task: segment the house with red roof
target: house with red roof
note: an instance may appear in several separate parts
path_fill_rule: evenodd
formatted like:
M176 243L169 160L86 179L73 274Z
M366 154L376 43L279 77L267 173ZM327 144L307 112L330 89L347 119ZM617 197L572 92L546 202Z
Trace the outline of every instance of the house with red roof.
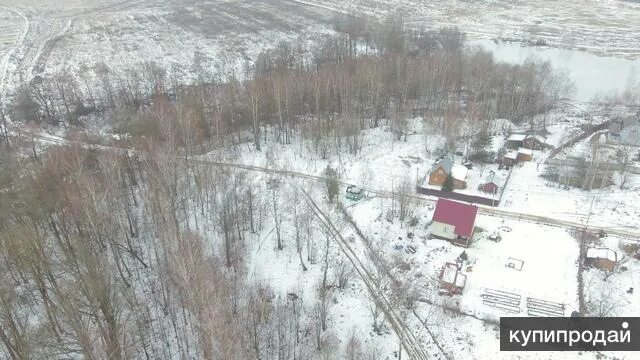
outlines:
M475 223L477 212L477 206L472 205L440 198L437 202L431 227L431 235L435 237L442 238L451 241L452 243L467 247L474 233Z

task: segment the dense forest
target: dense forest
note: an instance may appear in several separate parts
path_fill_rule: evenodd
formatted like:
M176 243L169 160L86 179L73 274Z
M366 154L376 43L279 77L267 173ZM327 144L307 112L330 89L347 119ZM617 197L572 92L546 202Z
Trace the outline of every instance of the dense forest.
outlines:
M500 117L535 127L534 116L551 110L571 87L564 77L552 71L548 63L531 61L519 66L495 62L490 53L466 46L464 35L452 28L435 31L406 31L402 18L393 17L380 24L353 18L336 20L335 33L314 44L282 43L240 70L218 75L207 60L197 54L184 68L166 69L148 62L123 74L104 68L96 69L97 80L85 74L61 74L24 83L0 114L0 351L1 357L17 359L71 358L106 359L192 359L299 359L317 358L378 359L380 355L372 344L364 345L354 333L340 348L330 326L331 292L342 291L353 278L353 270L341 255L324 223L317 220L295 184L283 184L266 188L247 172L203 165L191 160L198 155L220 148L247 143L259 152L268 141L286 145L308 140L320 159L342 152L359 153L362 129L389 126L400 142L406 134L407 119L420 117L446 139L450 147L473 133L473 153L484 155L492 122ZM284 297L274 293L267 282L248 275L248 250L259 245L255 235L268 227L275 230L274 252L293 248L299 259L299 270L319 274L313 295L298 289ZM69 137L80 141L74 145L43 147L25 133L16 133L12 127L65 129ZM115 142L90 135L97 125L121 136ZM372 327L384 328L385 316L372 302ZM410 292L395 295L398 306L410 307ZM90 142L137 150L124 151L88 146ZM325 194L328 207L337 185L329 183ZM193 81L182 81L181 72L193 74Z

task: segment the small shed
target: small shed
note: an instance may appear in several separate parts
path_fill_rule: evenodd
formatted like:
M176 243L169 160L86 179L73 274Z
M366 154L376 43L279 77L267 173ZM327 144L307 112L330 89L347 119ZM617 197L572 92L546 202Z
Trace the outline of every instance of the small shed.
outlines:
M587 249L585 264L588 266L593 266L600 269L605 270L612 272L617 262L617 253L613 250L608 248L600 247L593 247Z
M440 284L440 289L450 295L461 294L465 286L466 282L466 275L462 274L457 264L447 262L442 269L439 276Z
M507 138L506 143L506 147L512 149L517 149L523 146L523 143L527 136L526 134L512 134Z
M518 152L516 151L509 151L503 155L502 161L502 165L506 166L510 166L514 165L517 161L518 156Z
M533 150L525 148L519 148L517 154L517 161L531 161L533 158Z
M492 170L489 173L484 182L478 186L478 190L488 193L494 194L498 193L499 189L502 184L502 178Z

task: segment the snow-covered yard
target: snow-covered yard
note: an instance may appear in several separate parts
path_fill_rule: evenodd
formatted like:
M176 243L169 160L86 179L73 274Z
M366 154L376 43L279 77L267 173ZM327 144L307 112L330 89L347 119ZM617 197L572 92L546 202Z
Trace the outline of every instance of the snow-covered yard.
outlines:
M499 334L497 322L500 316L529 316L529 310L533 313L548 312L563 305L563 316L570 316L578 307L578 274L579 242L566 230L556 227L478 216L476 234L469 248L461 248L443 240L429 238L429 224L434 210L428 206L415 208L416 225L412 227L387 217L392 208L391 201L373 198L350 204L348 211L374 248L391 264L392 273L417 295L416 312L421 319L425 319L436 340L446 353L457 359L512 358L513 354L499 353ZM469 259L463 263L462 272L466 277L466 284L462 295L439 295L438 275L445 262L454 263L464 250ZM629 271L614 274L609 280L620 284L613 295L632 301L632 295L625 294L632 279L638 287L638 260L634 265L629 265ZM522 359L564 358L596 358L596 354L546 353L544 357L534 353L518 354ZM515 295L520 296L519 312L511 312L512 306L506 305ZM619 313L627 315L640 314L640 308L627 306ZM585 284L591 282L590 277L601 274L600 270L585 270ZM501 234L501 241L495 242L488 239L488 235L495 232ZM585 289L586 297L597 288L591 283ZM415 248L416 252L405 251L410 247ZM432 349L433 343L428 339L427 344Z
M468 280L464 295L461 300L461 309L475 314L480 317L489 318L511 314L515 316L527 316L529 303L526 299L533 298L565 305L564 315L569 316L572 310L577 310L577 280L579 249L577 241L564 229L514 221L501 221L497 219L480 216L476 224L486 231L477 236L467 253L469 257L468 264L463 266ZM518 312L506 312L481 303L482 297L488 290L497 290L519 295L521 299ZM497 230L501 236L501 241L495 242L487 239L486 235Z
M462 267L462 272L467 278L464 293L455 305L460 311L489 320L495 320L501 315L527 315L526 297L534 298L564 304L568 315L577 308L577 278L579 250L578 242L565 230L560 228L483 216L478 216L476 223L476 233L470 247L466 249L453 245L446 241L428 238L431 209L416 209L420 223L414 228L400 228L399 224L386 222L385 217L386 205L374 199L357 204L349 209L354 218L386 257L396 256L409 263L413 276L420 274L421 279L435 279L446 262L454 263L464 250L467 258ZM522 299L518 312L508 312L482 303L482 296L488 288L520 295ZM435 290L430 281L418 280L424 282L426 296L431 296ZM488 239L487 235L498 232L501 236L501 241L495 242ZM409 254L402 250L410 245L417 249L416 254ZM406 238L408 231L413 233L413 239ZM396 245L403 245L402 249L396 250Z
M512 209L519 211L581 222L591 225L606 226L613 228L637 228L637 221L640 211L636 205L640 197L640 176L631 174L628 178L626 188L622 190L616 185L609 186L605 188L589 191L573 188L565 189L540 177L544 170L544 166L532 161L516 166L503 196L501 207Z
M640 312L640 298L637 293L640 289L640 260L634 258L623 250L623 244L633 244L620 238L609 236L600 240L598 245L616 252L618 258L618 262L613 273L608 272L594 267L585 269L584 276L585 295L587 307L595 316L638 316Z

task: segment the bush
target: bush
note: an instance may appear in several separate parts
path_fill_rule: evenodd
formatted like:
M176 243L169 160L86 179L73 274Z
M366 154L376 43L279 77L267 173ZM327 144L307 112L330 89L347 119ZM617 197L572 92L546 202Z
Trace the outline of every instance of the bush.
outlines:
M493 163L493 162L495 158L495 153L488 151L483 150L469 155L468 159L469 161L485 163Z

